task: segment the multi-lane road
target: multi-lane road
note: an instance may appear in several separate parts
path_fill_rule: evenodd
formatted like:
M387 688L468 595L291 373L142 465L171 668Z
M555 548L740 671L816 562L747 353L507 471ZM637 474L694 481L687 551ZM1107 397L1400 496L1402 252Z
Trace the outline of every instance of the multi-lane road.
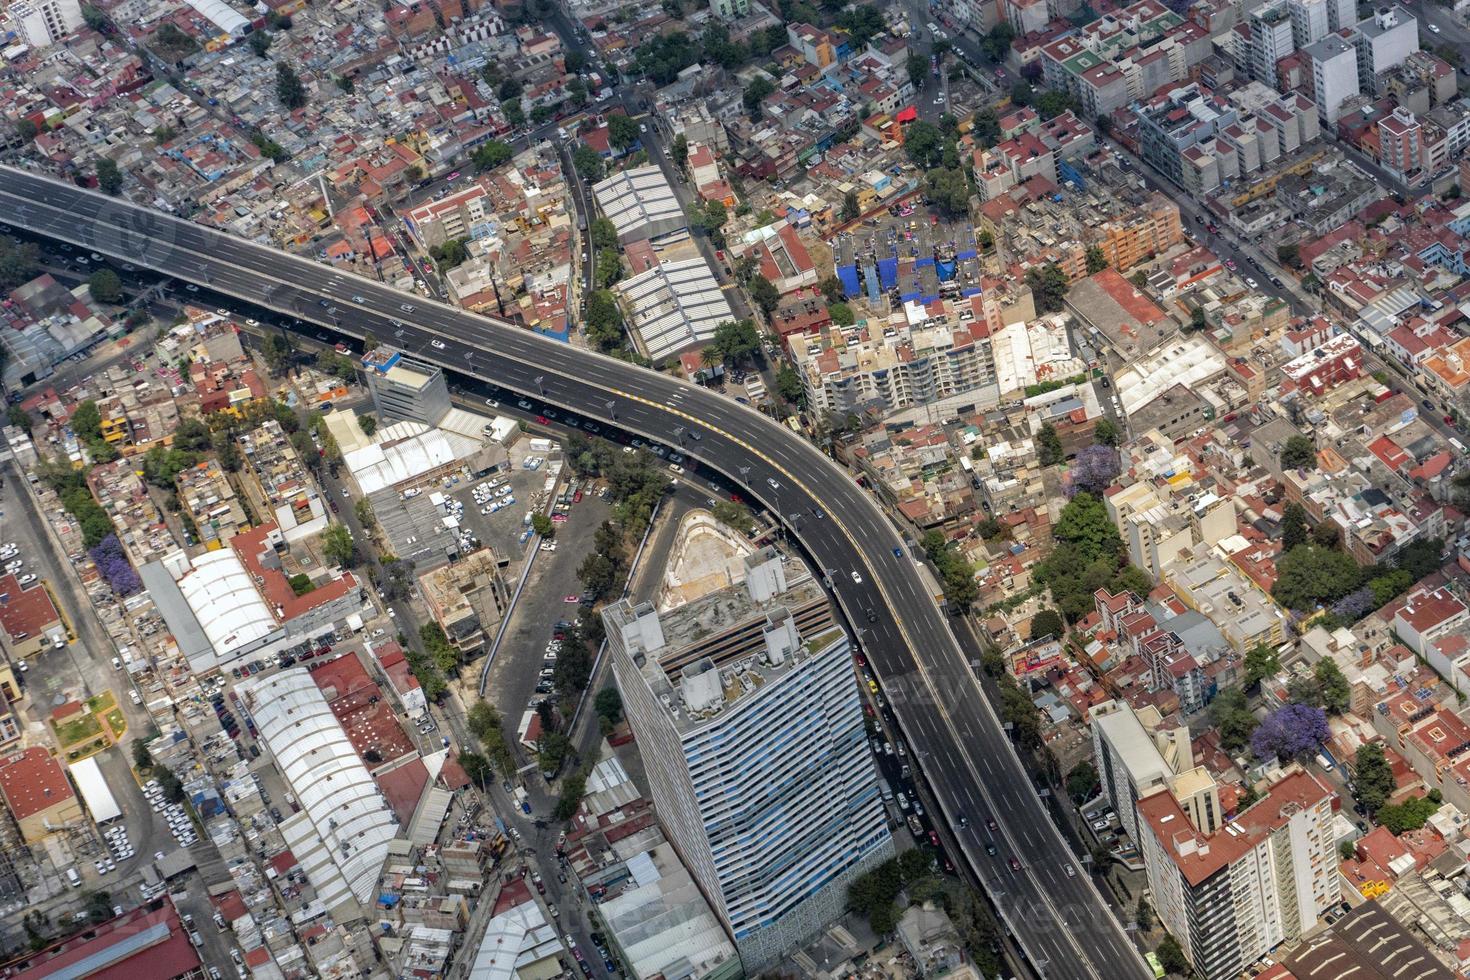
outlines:
M23 170L0 168L0 212L6 221L33 234L67 241L287 317L358 337L370 334L462 375L671 445L742 486L781 519L828 575L834 596L855 628L960 847L1037 971L1047 977L1139 978L1146 974L1142 960L1053 825L977 682L945 618L915 571L913 559L879 507L837 465L791 431L741 404L661 374L541 337L515 325L454 309L284 253Z

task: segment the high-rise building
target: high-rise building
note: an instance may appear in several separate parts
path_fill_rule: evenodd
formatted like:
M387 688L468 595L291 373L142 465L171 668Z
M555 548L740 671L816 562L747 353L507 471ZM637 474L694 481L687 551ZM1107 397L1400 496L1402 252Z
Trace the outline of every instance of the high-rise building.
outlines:
M398 350L383 345L364 353L361 361L375 408L382 423L403 420L417 421L431 426L436 425L447 415L451 407L445 378L439 367L416 359Z
M807 570L768 547L744 561L744 580L660 613L652 603L617 602L603 612L619 689L643 755L656 810L668 836L733 939L747 973L754 974L843 912L847 884L894 853L865 736L848 637L834 619L825 592Z
M1126 702L1112 699L1095 706L1089 713L1091 725L1095 763L1104 797L1114 809L1130 839L1138 840L1135 806L1139 800L1165 786L1182 759L1186 768L1192 759L1187 729L1183 730L1182 742L1174 731L1161 731L1157 709L1150 707L1152 732ZM1170 752L1168 759L1160 749L1160 743Z
M80 0L19 0L9 5L8 11L10 18L27 44L34 48L44 48L61 40L81 27L83 23Z
M1328 34L1332 30L1330 23L1329 0L1288 0L1288 9L1292 21L1293 37L1296 48L1302 49Z
M1356 46L1337 34L1331 34L1304 48L1304 52L1311 61L1313 84L1313 96L1323 121L1330 124L1336 123L1342 104L1360 92Z
M720 19L729 20L749 14L749 0L710 0L710 8L713 14Z
M1285 4L1279 2L1261 7L1250 14L1250 64L1253 77L1273 88L1278 86L1277 62L1296 50L1292 17Z
M1339 902L1338 863L1332 825L1332 790L1295 764L1262 797L1227 823L1205 822L1211 805L1218 814L1218 791L1202 769L1181 775L1167 788L1137 802L1138 844L1146 865L1153 904L1162 924L1177 938L1196 973L1208 980L1238 976L1246 967L1282 943L1299 938L1314 927Z
M1419 36L1416 18L1401 6L1395 5L1375 10L1374 14L1356 25L1353 39L1358 51L1359 85L1364 92L1377 92L1376 79L1378 75L1401 63L1411 54L1419 50Z

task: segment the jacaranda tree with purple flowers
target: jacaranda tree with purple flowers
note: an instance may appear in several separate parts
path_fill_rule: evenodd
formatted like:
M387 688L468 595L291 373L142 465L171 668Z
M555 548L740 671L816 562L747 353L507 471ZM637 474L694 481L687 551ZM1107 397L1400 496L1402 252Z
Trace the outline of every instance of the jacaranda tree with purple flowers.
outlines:
M128 560L115 534L109 534L88 552L99 572L108 583L116 596L125 597L138 592L142 587L140 578Z
M1100 498L1120 473L1119 455L1117 450L1100 444L1092 444L1079 451L1074 459L1070 469L1071 492L1085 492Z
M1273 757L1281 761L1306 757L1319 750L1330 734L1325 714L1322 709L1303 704L1289 704L1271 713L1258 727L1251 738L1251 747L1257 757L1264 760Z

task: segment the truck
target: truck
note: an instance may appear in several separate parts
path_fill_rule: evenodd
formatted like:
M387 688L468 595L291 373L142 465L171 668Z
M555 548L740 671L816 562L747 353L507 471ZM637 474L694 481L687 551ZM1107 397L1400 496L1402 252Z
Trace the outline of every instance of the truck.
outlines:
M516 803L522 810L526 814L532 814L532 809L527 792L523 787L518 786L515 790L513 796Z

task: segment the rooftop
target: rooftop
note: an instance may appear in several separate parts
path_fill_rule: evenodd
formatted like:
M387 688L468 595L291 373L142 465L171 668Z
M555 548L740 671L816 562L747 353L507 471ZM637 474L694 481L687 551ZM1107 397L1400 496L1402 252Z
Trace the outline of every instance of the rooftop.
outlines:
M15 820L22 821L66 801L76 799L71 785L62 767L45 748L37 746L0 759L0 792Z

